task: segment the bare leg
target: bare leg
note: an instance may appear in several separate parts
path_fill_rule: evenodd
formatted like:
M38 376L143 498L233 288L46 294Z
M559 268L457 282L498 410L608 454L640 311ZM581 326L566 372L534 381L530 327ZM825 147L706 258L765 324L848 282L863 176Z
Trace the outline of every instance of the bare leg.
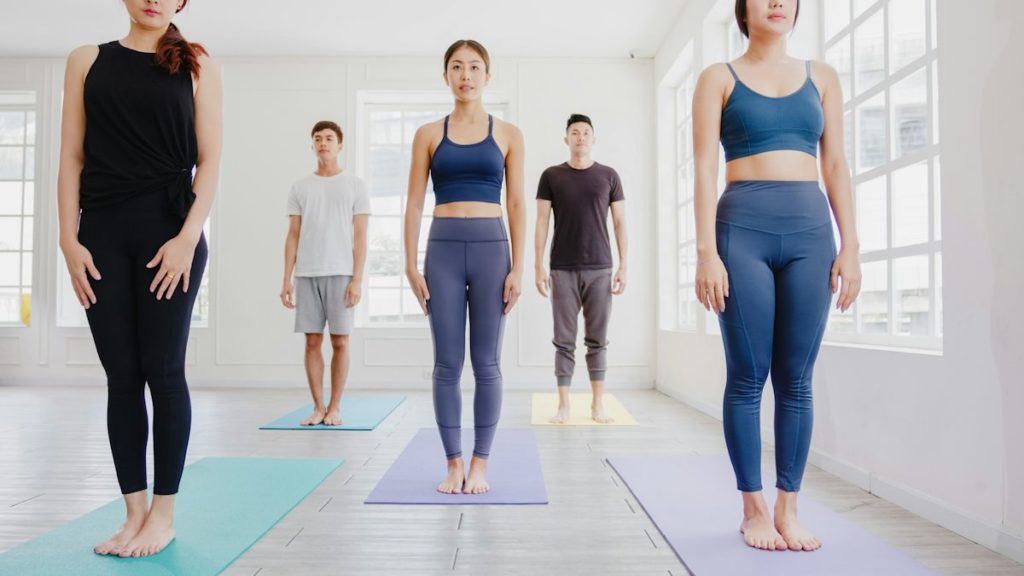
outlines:
M614 422L614 419L606 414L603 404L603 381L595 380L591 382L592 390L592 419L597 422L605 424Z
M748 546L764 550L786 550L789 546L776 529L774 525L762 492L741 492L743 496L744 516L740 529Z
M448 473L446 478L437 488L438 491L446 494L455 494L463 492L463 486L465 482L464 465L461 455L447 461L447 465Z
M813 534L802 527L797 520L797 492L787 492L780 489L775 506L775 526L786 542L790 550L814 551L821 547L821 541Z
M175 538L175 532L173 528L175 495L154 495L152 504L142 529L120 553L120 557L143 557L157 554L165 548Z
M570 409L569 396L570 386L562 386L558 386L559 403L556 415L549 419L549 422L556 424L562 424L567 423L570 419Z
M470 494L480 494L489 491L490 487L486 480L487 460L473 455L471 460L470 469L466 479L464 492Z
M125 522L121 528L108 539L94 547L94 553L102 555L118 555L138 533L143 528L148 511L147 493L144 489L133 493L123 495L126 505L127 514Z
M335 335L331 334L332 351L331 374L331 395L330 402L327 407L324 423L331 426L337 426L343 424L340 414L340 403L347 377L349 366L349 335Z
M312 414L300 423L304 426L317 425L322 423L326 414L326 409L323 402L323 389L324 361L321 349L323 340L323 334L306 334L305 365L307 379L314 405Z

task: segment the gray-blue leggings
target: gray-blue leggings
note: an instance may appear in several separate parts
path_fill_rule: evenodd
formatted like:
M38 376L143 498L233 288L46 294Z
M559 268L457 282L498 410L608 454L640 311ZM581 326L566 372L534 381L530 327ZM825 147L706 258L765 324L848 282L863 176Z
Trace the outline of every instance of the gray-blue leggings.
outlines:
M500 356L505 318L503 296L504 283L511 269L508 241L502 218L434 218L429 234L425 265L425 277L430 296L428 307L434 346L433 394L435 415L447 459L461 457L461 400L460 379L465 356L465 333L468 306L471 361L476 382L474 402L475 457L488 458L500 415L502 399L502 380Z

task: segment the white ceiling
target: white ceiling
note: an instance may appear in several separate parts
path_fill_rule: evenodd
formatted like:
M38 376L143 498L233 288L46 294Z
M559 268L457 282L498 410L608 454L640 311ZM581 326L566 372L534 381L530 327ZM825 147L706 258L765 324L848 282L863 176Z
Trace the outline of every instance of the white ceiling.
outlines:
M284 2L267 0L193 0L175 20L187 38L202 42L214 56L439 55L454 40L465 36L481 41L494 56L555 57L628 57L631 50L639 57L653 57L687 0L292 0ZM0 57L23 56L63 56L80 44L94 44L125 36L129 23L121 0L0 0Z

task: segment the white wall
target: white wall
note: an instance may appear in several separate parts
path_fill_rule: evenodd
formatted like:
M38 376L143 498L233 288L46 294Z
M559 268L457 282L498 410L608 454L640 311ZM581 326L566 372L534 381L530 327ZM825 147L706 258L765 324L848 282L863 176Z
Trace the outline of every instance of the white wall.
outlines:
M189 352L189 374L192 385L219 384L267 385L302 381L302 338L292 333L292 315L279 302L285 218L285 199L290 183L316 167L308 141L308 127L321 118L336 119L346 131L346 143L355 146L356 98L360 90L444 90L440 58L221 58L225 81L225 146L220 189L212 215L210 327L194 329ZM535 184L543 168L567 160L563 123L572 111L591 114L599 140L594 158L619 170L627 197L627 218L631 231L630 288L616 301L611 330L613 335L609 349L610 387L652 387L655 361L654 258L654 125L652 59L519 59L498 57L490 89L508 98L511 120L522 128L527 144L525 193L528 206L524 294L506 327L502 368L509 388L550 386L553 379L550 308L533 287L532 244ZM0 381L97 382L103 381L87 329L57 329L47 307L52 306L56 269L55 160L63 62L52 60L0 60L0 89L29 88L40 92L40 145L36 214L48 214L37 226L35 278L32 328L0 328ZM357 328L353 337L351 385L381 387L428 386L432 358L428 328ZM355 169L355 149L346 146L341 163Z
M1024 562L1024 394L1024 320L1018 300L1024 292L1024 231L1019 224L1024 205L1018 171L1022 154L1024 84L1019 75L1021 51L1010 39L1010 31L1024 26L1024 4L1013 0L992 0L972 4L968 13L946 17L939 2L939 85L942 186L945 338L942 355L824 345L815 371L815 425L812 460L819 465L955 531ZM720 337L659 331L658 389L689 402L718 418L725 371ZM693 1L656 59L655 82L662 82L699 21L715 2ZM663 218L659 239L672 232ZM801 24L815 27L816 17L805 20L802 6ZM660 194L667 183L659 166ZM770 426L771 412L767 410L763 421Z

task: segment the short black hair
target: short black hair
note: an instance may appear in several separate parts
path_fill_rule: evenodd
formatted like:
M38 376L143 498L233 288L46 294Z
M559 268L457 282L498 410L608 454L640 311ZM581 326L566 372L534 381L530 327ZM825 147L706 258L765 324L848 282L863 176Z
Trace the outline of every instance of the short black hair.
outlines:
M749 32L746 20L746 14L747 0L736 0L735 5L735 16L737 24L743 36L749 38ZM800 8L800 4L799 0L796 0L796 11L794 17L793 25L795 26L798 19Z
M566 126L566 131L567 133L571 125L577 123L582 122L589 125L593 131L593 124L590 118L587 115L575 113L571 114L567 121Z

